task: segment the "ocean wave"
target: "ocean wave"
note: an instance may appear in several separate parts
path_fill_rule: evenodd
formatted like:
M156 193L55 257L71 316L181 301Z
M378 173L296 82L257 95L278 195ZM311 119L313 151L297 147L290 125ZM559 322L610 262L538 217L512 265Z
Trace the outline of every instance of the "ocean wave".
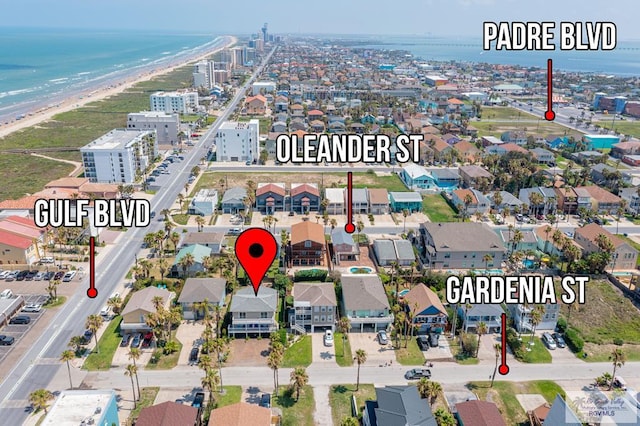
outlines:
M79 76L86 75L88 74L91 74L91 72L80 72L75 75Z
M0 92L0 98L19 95L21 94L33 92L41 88L41 86L37 86L39 87L35 87L24 89L14 90L10 91Z
M64 82L68 80L68 78L66 77L62 78L52 79L48 80L48 81L55 84L59 84Z
M160 53L163 55L167 55L171 54L171 51L167 51Z

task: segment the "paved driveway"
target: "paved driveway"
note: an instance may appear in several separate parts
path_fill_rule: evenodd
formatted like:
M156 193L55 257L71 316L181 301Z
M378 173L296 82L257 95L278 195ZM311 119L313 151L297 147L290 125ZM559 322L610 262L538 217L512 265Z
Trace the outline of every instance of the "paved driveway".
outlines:
M204 329L204 324L201 322L189 322L183 321L177 330L176 337L183 345L178 361L178 365L189 365L189 357L192 347L201 345L201 336Z
M312 362L315 364L335 364L335 346L328 347L324 345L324 333L319 332L311 333L312 341Z
M352 354L355 354L356 350L360 349L364 349L367 354L367 360L366 364L372 365L389 363L390 362L394 363L396 359L394 351L391 344L384 346L379 344L376 338L376 333L349 333L349 337L351 346Z

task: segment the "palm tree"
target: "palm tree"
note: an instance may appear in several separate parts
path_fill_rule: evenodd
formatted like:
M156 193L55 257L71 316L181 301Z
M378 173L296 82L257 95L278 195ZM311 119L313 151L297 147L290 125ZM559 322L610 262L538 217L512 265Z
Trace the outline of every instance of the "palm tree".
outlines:
M403 209L402 212L404 221L403 222L403 232L406 232L406 219L409 214L410 214L408 209Z
M66 362L67 367L68 371L68 376L70 385L70 389L73 389L73 387L70 368L70 361L71 361L76 358L75 357L75 353L70 350L66 350L62 352L60 359L61 362Z
M206 369L204 377L201 380L202 387L209 392L209 403L213 402L213 392L217 389L220 384L220 378L215 370L211 369Z
M45 389L37 389L29 394L29 401L32 405L35 411L39 411L40 409L44 410L44 413L47 414L48 401L54 399L54 395L49 391Z
M267 360L267 364L269 368L273 371L274 384L274 388L277 395L278 383L278 371L281 364L283 360L283 356L281 352L276 351L272 350L269 354Z
M469 206L473 203L473 198L470 194L466 194L464 197L463 201L464 207L462 221L464 222L468 216L468 210Z
M168 222L171 212L169 209L165 209L161 210L160 214L164 215L164 220Z
M477 358L479 354L480 345L481 343L481 339L482 335L487 334L488 329L486 323L485 323L481 321L477 326L477 330L476 331L478 335L478 342L475 357Z
M356 360L357 364L357 380L356 391L360 390L359 389L360 375L360 369L361 365L365 363L367 359L367 353L362 349L358 349L354 358Z
M490 254L488 253L484 255L482 259L485 263L485 269L488 269L488 263L493 260L493 256Z
M194 265L195 261L195 260L194 256L190 253L186 253L179 262L178 262L181 267L183 271L183 277L187 278L187 271L190 267Z
M420 396L420 398L424 399L428 398L430 382L426 377L422 377L416 384L418 392Z
M430 405L433 406L433 405L442 391L442 387L440 383L432 381L428 381L428 383L426 387L426 395L429 400Z
M349 318L345 316L344 316L339 319L339 320L337 324L337 327L339 331L342 335L342 339L343 343L342 348L342 355L344 359L345 354L345 350L347 335L351 328L351 324Z
M157 264L159 271L161 274L161 281L165 280L164 279L165 273L167 272L168 266L168 261L164 258L160 258L159 260L158 258Z
M176 253L178 252L178 248L177 247L180 240L180 236L177 232L173 232L169 234L169 239L172 243L173 245L174 253Z
M612 380L610 382L609 390L611 390L616 376L616 372L618 368L620 368L625 365L626 359L626 354L619 348L615 348L612 352L609 358L612 360L613 366Z
M99 348L97 338L97 332L102 325L104 321L101 315L93 314L88 317L85 324L85 328L86 328L92 332L95 340L96 353L99 353Z
M218 366L219 374L220 385L220 390L222 390L222 355L226 350L227 346L227 342L224 338L218 337L211 342L211 349L215 353Z
M198 232L202 232L205 222L204 218L201 216L197 216L195 220L195 221L197 224L198 228Z
M546 237L545 241L544 250L545 253L549 253L548 249L549 235L553 229L551 226L547 225L544 230Z
M309 378L305 368L301 367L297 367L291 372L290 376L291 384L292 388L296 395L296 401L300 400L299 399L300 392L304 386L308 383Z
M140 391L138 376L137 365L136 361L141 357L142 353L139 348L130 348L130 349L127 355L129 359L133 361L133 364L136 368L135 374L137 390L138 392L138 397L139 399L141 394Z
M129 377L130 377L132 388L134 406L134 410L137 406L137 400L136 396L134 383L133 379L136 374L137 376L137 368L135 365L131 364L126 367L124 374Z
M530 340L530 345L534 345L533 338L534 338L536 329L538 325L541 321L544 308L543 307L538 305L531 311L530 315L530 319L532 326L532 332Z
M495 364L494 371L492 376L491 385L490 387L493 387L494 382L498 367L498 363L501 355L501 349L502 347L500 343L496 343L495 345L494 343L495 360Z
M524 236L522 232L518 229L514 232L512 240L512 252L515 251L518 245L524 238Z

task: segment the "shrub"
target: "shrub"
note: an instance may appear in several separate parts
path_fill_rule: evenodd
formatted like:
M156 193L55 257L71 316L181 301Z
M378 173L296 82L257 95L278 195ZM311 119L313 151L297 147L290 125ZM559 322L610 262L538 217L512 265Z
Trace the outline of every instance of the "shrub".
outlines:
M567 322L565 318L564 317L560 317L557 322L557 327L559 331L559 332L563 333L566 331L567 327Z
M621 338L617 337L613 339L613 343L618 346L622 346L624 344L624 340Z
M576 329L570 328L565 332L565 339L567 344L571 350L575 352L579 352L583 350L584 346L584 341L577 331Z
M511 349L515 356L522 350L523 341L518 339L518 334L514 328L507 328L507 344Z
M319 269L312 269L310 270L302 270L295 273L294 278L294 282L313 281L317 281L324 282L328 274L328 271Z
M475 356L477 350L478 340L476 334L464 333L461 336L461 343L462 349L464 353L470 356Z

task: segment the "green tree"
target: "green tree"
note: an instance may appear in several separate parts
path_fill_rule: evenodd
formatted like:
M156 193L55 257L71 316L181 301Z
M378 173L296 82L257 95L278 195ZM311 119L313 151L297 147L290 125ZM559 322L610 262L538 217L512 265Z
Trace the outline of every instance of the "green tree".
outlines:
M138 348L130 348L130 349L127 355L129 359L133 361L133 364L136 368L135 375L137 391L138 391L138 398L141 395L138 376L137 362L136 361L141 357L142 353L140 349Z
M187 272L189 268L195 264L195 260L194 256L190 253L187 253L180 259L179 264L182 269L183 273L183 276L186 280L187 276Z
M74 358L75 360L75 353L70 350L66 350L62 352L60 359L61 362L66 362L67 367L68 371L68 376L71 390L73 389L72 378L71 376L70 363Z
M357 363L357 380L356 391L360 390L359 389L360 379L360 369L361 365L365 363L367 359L367 353L362 349L358 349L354 358Z
M481 340L482 335L487 334L488 329L486 323L482 322L478 323L476 331L478 336L478 342L475 356L476 358L478 357Z
M217 390L221 382L220 378L215 370L211 369L206 369L204 377L201 380L202 387L209 392L209 403L213 402L213 392Z
M298 401L300 393L303 388L308 382L309 378L305 368L299 367L293 370L290 375L291 386L292 390L296 395L296 401Z
M99 353L99 347L97 337L97 333L104 321L100 315L94 314L88 317L85 324L85 327L92 332L94 337L95 343L96 353Z
M345 356L345 352L346 340L348 336L348 334L351 328L351 324L349 318L345 316L344 316L339 319L339 320L337 324L337 327L339 331L342 335L343 346L342 347L342 354L343 358Z
M278 371L282 363L283 359L283 355L281 352L277 352L272 350L269 354L267 358L267 364L270 369L272 369L273 373L274 385L274 389L278 390Z
M619 348L615 348L612 352L609 358L612 362L613 366L612 380L610 382L609 386L609 390L611 390L616 376L617 369L623 367L626 361L626 354Z
M126 367L124 374L129 377L130 377L132 388L133 399L134 405L134 409L138 408L137 407L137 401L134 383L133 378L134 380L134 377L137 373L137 367L132 364L131 364Z
M50 400L54 399L54 395L49 391L45 389L37 389L29 394L28 400L32 405L35 411L44 410L44 413L47 414L47 408Z
M501 354L501 348L502 348L501 344L497 343L495 345L494 343L495 361L495 365L494 370L491 381L491 387L494 387L493 386L498 368L498 364Z

